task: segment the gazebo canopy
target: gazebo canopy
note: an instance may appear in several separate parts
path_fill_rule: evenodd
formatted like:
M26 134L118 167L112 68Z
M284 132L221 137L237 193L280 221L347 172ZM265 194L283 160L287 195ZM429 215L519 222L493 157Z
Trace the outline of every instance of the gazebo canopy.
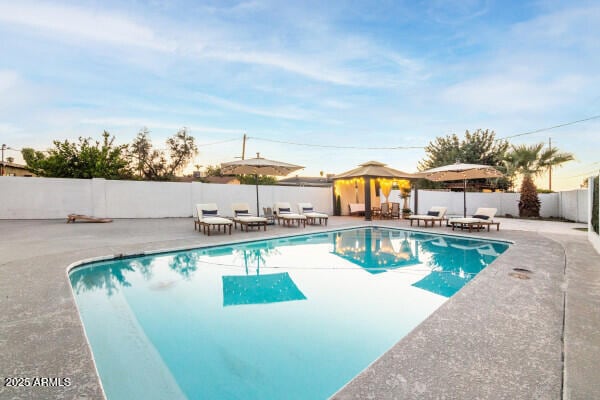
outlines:
M386 164L376 161L369 161L359 165L359 167L334 176L332 180L340 179L344 179L362 177L368 176L373 177L407 179L415 179L420 178L420 175L408 173L388 167Z

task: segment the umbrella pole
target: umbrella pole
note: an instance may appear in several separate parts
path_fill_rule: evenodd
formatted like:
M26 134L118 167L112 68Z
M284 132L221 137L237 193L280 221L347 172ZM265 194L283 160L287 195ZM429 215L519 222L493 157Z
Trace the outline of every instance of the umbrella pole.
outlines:
M468 180L464 179L463 183L463 199L464 217L466 217L466 187L467 181Z
M257 211L256 216L260 216L259 209L259 193L258 178L258 174L255 174L256 192L256 209Z

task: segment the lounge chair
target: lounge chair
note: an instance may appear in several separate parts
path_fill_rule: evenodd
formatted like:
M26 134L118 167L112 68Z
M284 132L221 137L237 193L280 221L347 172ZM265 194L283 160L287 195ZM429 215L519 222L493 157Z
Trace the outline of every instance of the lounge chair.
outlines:
M380 218L383 219L391 218L390 203L382 203L381 205Z
M349 214L352 215L364 215L365 213L365 204L363 203L350 203L349 205L348 203L349 210Z
M446 219L445 215L447 210L447 207L431 207L431 208L426 215L414 215L407 217L410 221L411 226L413 225L413 221L417 221L417 226L419 226L422 220L425 224L426 228L430 221L432 228L437 220L442 227L442 221Z
M249 227L257 227L260 231L260 227L263 227L266 232L267 219L263 217L254 216L249 213L249 207L247 203L233 203L232 205L233 219L234 229L237 229L237 224L239 224L242 231L246 228L246 231L248 231Z
M308 224L316 224L317 219L320 226L324 220L325 224L327 226L328 219L328 215L324 213L314 211L314 209L311 203L298 203L298 209L300 214L306 216Z
M305 228L307 218L306 216L298 214L292 212L291 209L290 203L282 202L277 202L273 207L276 219L279 224L290 226L294 223L297 223L299 227L301 223Z
M275 216L271 207L263 207L263 214L264 216L267 220L267 224L270 225L274 225L275 223Z
M400 203L394 202L391 203L390 218L393 219L400 219Z
M196 204L196 208L197 214L194 229L197 225L199 232L201 227L204 234L210 235L211 228L217 228L218 232L222 226L224 234L227 228L229 229L229 233L231 236L231 228L234 222L229 219L218 216L218 208L216 204L212 203L206 203L204 204Z
M448 221L448 225L452 226L452 230L459 226L462 229L468 228L470 233L474 229L482 229L486 226L488 231L490 231L490 225L496 225L498 231L500 223L494 221L494 217L497 211L497 208L478 208L475 213L472 217L460 218L453 218Z

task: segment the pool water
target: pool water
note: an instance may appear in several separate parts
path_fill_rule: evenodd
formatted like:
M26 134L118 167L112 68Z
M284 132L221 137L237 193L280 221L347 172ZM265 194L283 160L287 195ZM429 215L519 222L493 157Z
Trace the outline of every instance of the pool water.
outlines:
M469 239L384 228L361 228L94 263L75 269L69 276L107 399L325 399L333 394L426 318L506 249L507 243Z

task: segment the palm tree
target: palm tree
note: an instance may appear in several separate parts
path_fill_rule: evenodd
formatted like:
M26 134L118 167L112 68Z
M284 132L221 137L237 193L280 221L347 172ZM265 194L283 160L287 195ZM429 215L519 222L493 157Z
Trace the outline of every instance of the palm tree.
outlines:
M540 154L539 164L542 169L546 172L550 172L553 167L560 166L566 162L574 160L574 156L570 153L563 152L559 152L559 148L548 148ZM549 182L549 190L551 190L551 179Z
M519 203L519 215L522 217L539 217L540 202L537 193L537 189L533 182L533 177L539 175L554 166L559 166L564 163L574 159L573 155L569 153L562 153L556 148L543 150L544 144L541 143L533 145L511 145L512 149L506 154L504 162L507 173L513 180L516 174L522 175L523 179L521 187L521 195Z

